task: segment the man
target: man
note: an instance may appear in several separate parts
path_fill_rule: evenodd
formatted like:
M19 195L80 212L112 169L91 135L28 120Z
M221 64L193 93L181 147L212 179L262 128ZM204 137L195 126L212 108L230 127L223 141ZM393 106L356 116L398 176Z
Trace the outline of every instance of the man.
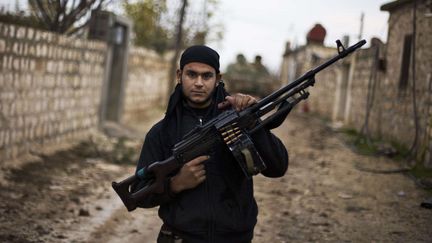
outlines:
M257 220L257 206L253 194L253 179L247 179L240 167L227 147L222 144L210 150L208 155L198 157L186 163L177 171L165 180L165 191L161 194L153 194L138 204L145 208L159 206L159 215L164 224L158 237L158 242L185 242L189 243L200 242L251 242L253 235L253 230ZM248 95L239 94L231 96L225 92L219 69L219 56L217 52L206 46L192 46L185 50L181 57L180 68L177 72L177 86L170 98L167 110L164 118L150 129L145 139L138 164L137 170L154 162L163 160L172 155L171 149L186 134L198 124L202 124L219 114L225 109L233 108L240 111L256 103L255 99ZM252 135L252 139L256 147L267 167L261 174L268 177L279 177L284 175L288 166L288 154L280 140L264 128ZM136 185L136 190L142 186Z

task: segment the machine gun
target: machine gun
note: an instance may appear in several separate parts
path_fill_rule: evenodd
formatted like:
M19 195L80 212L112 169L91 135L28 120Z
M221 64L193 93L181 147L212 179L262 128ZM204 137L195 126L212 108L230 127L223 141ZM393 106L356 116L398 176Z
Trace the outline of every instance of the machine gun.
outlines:
M264 127L272 129L281 125L292 108L299 102L308 98L309 93L306 89L315 84L315 75L321 71L364 45L366 41L362 40L352 46L345 48L338 39L336 40L338 54L326 62L307 72L296 80L281 88L244 110L239 112L232 109L223 112L203 125L198 126L184 136L183 140L176 144L172 150L172 156L163 161L155 162L139 170L133 175L118 183L112 181L112 186L123 202L127 209L131 211L135 209L139 201L144 199L150 195L164 192L164 181L169 175L189 161L199 156L206 154L210 149L219 144L225 144L233 154L247 178L255 175L264 170L266 166L250 138L251 134ZM133 186L139 182L145 186L136 191L132 190Z

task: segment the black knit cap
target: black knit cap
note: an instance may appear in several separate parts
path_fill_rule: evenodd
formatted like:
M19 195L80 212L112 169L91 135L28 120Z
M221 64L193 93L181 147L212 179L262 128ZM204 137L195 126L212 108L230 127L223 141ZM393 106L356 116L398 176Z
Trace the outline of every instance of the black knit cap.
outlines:
M180 63L180 69L183 69L186 64L193 62L197 62L206 64L214 68L217 74L220 73L219 55L217 52L209 47L202 45L196 45L190 47L185 50L181 56Z

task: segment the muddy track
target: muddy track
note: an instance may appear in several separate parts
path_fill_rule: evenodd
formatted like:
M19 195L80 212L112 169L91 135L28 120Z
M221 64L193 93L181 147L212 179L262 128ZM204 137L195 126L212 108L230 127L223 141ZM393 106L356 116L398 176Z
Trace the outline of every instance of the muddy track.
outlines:
M392 168L396 163L384 157L365 156L355 153L345 142L344 135L333 131L321 120L303 115L293 114L275 133L282 139L290 153L290 164L288 173L283 178L273 179L258 176L254 178L255 194L260 210L258 222L253 242L432 242L432 210L419 207L421 201L431 196L431 193L416 187L415 183L402 173L378 174L357 170L354 165L359 164L384 168ZM69 149L51 154L39 154L39 159L18 168L2 168L2 179L0 186L0 242L154 242L161 223L157 216L157 209L138 209L129 214L110 187L111 181L124 178L134 172L133 162L122 164L111 162L119 151L111 150L97 150L87 141ZM128 141L128 145L120 147L138 153L142 142L139 138ZM132 159L138 155L129 155Z
M321 120L301 115L290 117L283 128L279 128L276 132L283 140L290 153L290 165L288 174L282 178L274 180L262 177L257 177L255 182L258 202L261 210L255 237L255 242L303 242L307 241L326 242L428 242L432 241L432 213L430 209L420 208L420 202L432 194L416 187L415 183L403 174L376 174L356 170L354 164L360 164L372 167L391 168L395 166L395 162L383 157L363 156L352 151L352 147L346 144L344 134L334 132Z

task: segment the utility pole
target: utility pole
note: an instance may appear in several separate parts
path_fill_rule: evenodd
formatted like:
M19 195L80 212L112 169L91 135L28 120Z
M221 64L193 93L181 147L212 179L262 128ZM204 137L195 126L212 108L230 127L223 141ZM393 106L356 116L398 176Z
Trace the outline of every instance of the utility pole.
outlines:
M361 40L363 35L364 19L364 12L362 12L360 18L360 28L358 38L358 40Z
M168 78L167 97L170 97L170 95L174 88L174 83L172 79L172 78L176 71L177 67L177 61L180 54L180 52L183 47L182 48L183 36L183 25L186 13L186 9L188 4L188 0L183 0L182 3L180 10L177 28L175 41L174 46L174 54L171 61L171 66L169 71Z

